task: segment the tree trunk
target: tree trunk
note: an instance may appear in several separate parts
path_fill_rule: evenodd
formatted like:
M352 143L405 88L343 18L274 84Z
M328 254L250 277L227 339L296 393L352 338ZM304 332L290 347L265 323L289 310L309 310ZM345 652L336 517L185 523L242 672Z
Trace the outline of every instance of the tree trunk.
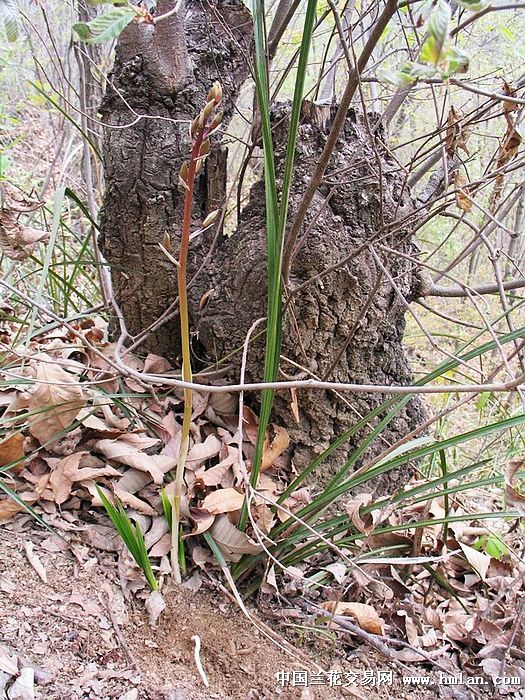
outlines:
M382 270L365 244L379 234L383 245L409 255L418 254L410 230L395 223L411 214L412 203L406 191L402 193L402 176L380 141L371 142L364 121L351 110L325 178L340 184L322 186L314 199L304 233L296 251L290 281L293 290L313 280L292 297L285 316L281 369L288 376L367 384L408 384L412 378L402 347L406 307L399 294L410 300L417 292L419 281L415 265L403 257L375 252L387 274ZM194 290L195 298L212 289L197 326L199 339L209 358L217 361L227 355L238 371L242 345L253 322L266 315L266 272L264 187L262 181L254 184L237 233L223 242L209 269L209 278ZM301 470L334 439L387 398L381 395L338 395L334 392L305 390L298 393L299 423L292 417L290 392L277 392L275 413L287 428L294 443L294 465ZM292 218L323 150L335 107L316 107L306 101L301 119L290 208ZM387 428L368 456L414 429L423 419L422 404L412 400ZM278 176L283 174L289 105L280 105L274 109L274 143ZM247 381L262 381L264 356L264 338L261 334L250 346L247 367ZM321 480L336 469L369 431L364 431L327 461ZM377 487L383 491L397 480L392 474ZM334 271L316 280L319 273L336 266ZM336 267L344 258L351 258L346 264ZM398 478L406 480L406 472Z
M126 318L129 332L134 336L149 326L175 301L177 293L176 271L159 248L165 232L169 233L175 251L179 244L184 193L179 184L179 171L190 150L189 125L203 107L207 93L215 80L220 79L223 87L224 127L231 118L240 87L248 75L252 36L250 15L240 0L189 0L184 17L183 10L154 26L132 23L119 38L115 62L101 110L108 125L104 135L104 161L106 188L100 219L102 250L111 266L114 290ZM226 185L226 155L216 138L196 188L194 213L196 224L223 203ZM176 318L148 338L148 348L170 358L177 357L180 347ZM202 259L207 237L193 247L189 264L190 276ZM157 13L162 14L173 8L174 0L160 0Z
M293 289L313 280L292 296L285 315L282 370L288 375L358 383L406 384L412 379L402 348L405 307L401 295L410 299L418 283L416 267L404 257L375 250L376 259L366 244L376 238L393 251L417 254L410 230L396 224L411 213L412 203L395 164L377 137L373 141L363 119L350 111L323 185L316 194L293 263L291 282ZM126 129L105 129L106 192L101 220L104 251L112 267L115 290L132 334L150 325L176 298L175 270L158 249L165 230L170 232L176 249L181 218L182 194L177 184L179 168L189 151L187 123L147 118ZM251 22L240 1L189 2L184 34L181 27L163 29L186 37L188 64L179 58L171 73L170 50L161 36L143 36L150 28L135 26L120 39L114 73L103 107L107 123L117 127L134 121L137 113L192 121L213 81L220 78L224 89L226 122L231 115L239 87L248 73L247 60L251 44ZM205 271L190 289L192 329L197 331L201 351L212 364L231 354L232 377L238 376L243 341L254 321L266 315L267 274L265 240L264 184L255 182L238 230L231 238L222 238ZM338 395L331 392L301 391L298 396L300 423L296 423L290 410L290 393L278 391L275 412L295 441L294 462L299 469L384 398L378 395ZM305 102L299 134L290 209L291 220L324 146L334 107L319 108ZM215 146L200 179L195 205L195 220L201 220L225 196L225 155ZM381 446L404 435L422 421L421 402L413 400L383 433ZM176 318L148 339L147 349L173 357L180 345ZM283 172L289 106L280 104L273 113L277 172ZM262 379L265 339L260 335L250 346L246 380ZM206 238L192 248L192 270L201 263L209 242ZM339 451L327 467L330 472L363 437L363 433ZM395 476L378 486L383 491L396 481ZM208 301L201 311L198 303L205 293ZM320 279L313 279L332 266L334 270Z

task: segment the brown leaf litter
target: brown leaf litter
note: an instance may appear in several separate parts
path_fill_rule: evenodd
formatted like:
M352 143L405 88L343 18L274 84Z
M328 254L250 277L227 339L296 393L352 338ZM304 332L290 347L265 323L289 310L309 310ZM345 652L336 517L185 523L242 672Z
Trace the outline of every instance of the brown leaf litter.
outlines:
M238 607L213 590L196 590L192 585L179 587L165 594L167 608L155 629L150 626L143 605L135 599L125 597L118 583L118 574L112 555L77 543L74 556L57 545L58 538L44 534L24 518L16 520L16 528L0 530L0 695L5 688L8 698L44 698L48 700L85 700L257 700L360 697L385 699L394 691L399 698L432 698L436 693L417 690L406 695L398 677L391 688L372 688L352 693L336 688L282 688L274 675L281 670L300 671L307 667L271 643L243 617ZM369 651L347 661L342 650L318 640L315 654L311 645L303 649L313 662L324 667L361 674L370 669L385 667L385 662ZM47 584L39 578L23 553L22 540L31 542L48 575ZM201 660L211 687L205 688L195 665L193 635L199 635L202 643ZM16 694L25 686L25 694Z

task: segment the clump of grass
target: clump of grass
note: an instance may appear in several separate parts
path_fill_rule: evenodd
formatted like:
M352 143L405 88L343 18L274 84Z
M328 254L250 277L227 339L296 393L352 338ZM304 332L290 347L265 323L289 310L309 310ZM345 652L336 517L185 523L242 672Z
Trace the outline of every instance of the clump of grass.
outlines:
M97 491L100 498L108 515L131 555L144 574L147 581L152 591L158 590L158 583L155 577L148 554L143 534L138 524L133 523L127 514L122 503L116 498L115 503L111 503L101 489L97 485Z

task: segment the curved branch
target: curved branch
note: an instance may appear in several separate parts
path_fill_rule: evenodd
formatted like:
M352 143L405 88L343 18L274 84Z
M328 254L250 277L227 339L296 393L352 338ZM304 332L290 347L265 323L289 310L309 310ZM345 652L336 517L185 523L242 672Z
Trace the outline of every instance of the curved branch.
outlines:
M500 293L500 286L495 283L491 284L487 284L476 287L459 287L454 286L448 287L435 284L431 284L427 289L422 290L420 297L424 298L429 296L450 298L461 297L468 297L472 294L481 295ZM502 284L503 291L508 291L525 288L525 279L521 278L506 282Z

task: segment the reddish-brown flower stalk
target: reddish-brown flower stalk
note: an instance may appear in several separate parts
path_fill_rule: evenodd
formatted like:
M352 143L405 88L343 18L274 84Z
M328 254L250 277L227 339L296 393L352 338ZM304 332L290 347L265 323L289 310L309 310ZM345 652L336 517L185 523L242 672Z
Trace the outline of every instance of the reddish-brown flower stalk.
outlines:
M182 355L182 375L185 382L192 382L189 319L187 296L187 263L190 237L195 179L209 150L209 138L221 123L222 113L217 113L211 118L222 98L222 89L217 81L209 92L206 105L191 125L192 148L189 161L182 164L179 179L185 190L185 198L181 240L177 272L178 289L180 310L180 320ZM192 409L192 390L187 388L184 392L184 409L180 448L176 472L172 516L172 568L176 582L181 583L181 577L179 560L180 510L184 472L188 451ZM212 224L216 213L207 216L201 228L206 228Z

